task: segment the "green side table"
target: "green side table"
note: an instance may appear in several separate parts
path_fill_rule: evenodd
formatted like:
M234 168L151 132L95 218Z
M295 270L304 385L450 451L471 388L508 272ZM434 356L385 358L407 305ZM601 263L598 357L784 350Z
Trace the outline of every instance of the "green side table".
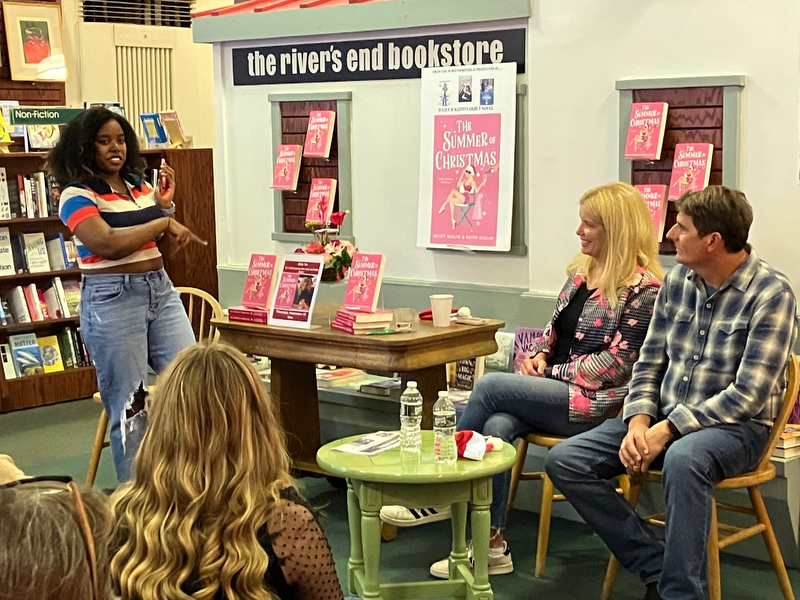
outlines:
M453 597L469 600L493 600L493 594L488 579L488 557L490 530L491 476L513 466L516 456L513 446L505 443L502 451L486 453L483 462L459 459L455 465L441 465L433 462L433 431L422 431L422 452L420 458L410 457L396 448L371 457L337 452L333 448L362 436L354 436L329 443L320 448L317 454L318 464L329 472L346 478L348 486L348 513L351 542L351 554L348 564L349 592L371 600L397 600L414 598ZM450 578L446 581L430 581L395 584L379 584L379 570L381 521L379 515L381 506L396 504L411 508L417 507L451 505L452 515L452 550L450 556ZM470 571L466 542L466 524L468 503L473 507L471 515L474 573Z

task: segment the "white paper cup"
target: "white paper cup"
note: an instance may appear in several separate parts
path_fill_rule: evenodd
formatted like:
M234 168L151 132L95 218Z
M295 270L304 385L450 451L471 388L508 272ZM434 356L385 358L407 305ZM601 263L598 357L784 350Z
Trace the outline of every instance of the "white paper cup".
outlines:
M432 312L433 327L449 327L451 323L450 318L454 296L451 294L434 294L430 296Z

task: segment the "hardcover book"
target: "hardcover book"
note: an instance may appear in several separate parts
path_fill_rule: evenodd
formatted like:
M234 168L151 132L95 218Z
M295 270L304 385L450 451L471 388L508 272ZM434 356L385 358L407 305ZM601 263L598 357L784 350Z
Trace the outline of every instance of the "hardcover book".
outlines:
M265 309L259 309L242 306L237 306L228 308L228 317L230 321L247 322L261 324L268 324L268 311Z
M69 316L75 316L79 315L79 309L81 297L81 293L80 284L76 281L67 281L62 283L62 287L64 294L64 298L69 312Z
M162 124L167 134L168 140L171 145L176 146L185 144L190 140L184 133L178 116L177 111L163 111L159 113Z
M29 376L45 373L44 369L41 351L36 336L32 333L24 334L12 335L8 338L17 372L22 376Z
M625 149L625 158L637 160L660 160L666 124L668 104L663 102L632 103L628 127L628 131Z
M317 371L317 379L318 387L328 388L335 386L362 380L365 373L361 370L353 368L342 368L334 370L323 370Z
M301 145L287 144L282 144L278 146L273 178L272 188L279 190L296 190L299 176L302 151Z
M7 220L12 218L10 199L8 185L6 167L0 167L0 220Z
M276 287L270 309L269 324L289 327L310 329L313 311L325 258L323 254L289 254L284 256L279 270Z
M326 158L329 156L333 138L336 113L333 111L310 111L304 147L303 151L303 155L309 157L322 157Z
M453 380L453 387L458 390L472 390L477 380L483 375L484 369L484 356L456 361L455 366L455 370Z
M338 310L336 314L336 320L340 320L345 322L364 323L390 323L393 318L393 312L388 310L378 310L371 312L365 312L344 308Z
M657 241L662 241L667 212L666 207L666 185L660 184L644 184L634 186L641 193L649 209Z
M3 342L0 346L0 359L2 362L5 380L17 378L19 375L16 369L15 363L14 363L11 350L9 344Z
M10 231L8 227L0 227L0 276L12 275L16 273L12 248Z
M18 323L28 323L32 321L25 294L21 286L16 286L8 292L8 300L11 312L14 318L14 321Z
M43 368L46 373L64 371L64 365L61 354L58 339L56 335L41 337L37 339L40 349L42 357Z
M251 254L246 280L244 286L241 304L244 307L266 310L268 309L270 295L272 290L276 274L277 255Z
M515 373L519 372L523 362L527 359L534 356L533 348L534 342L543 335L544 329L524 327L518 327L515 332L513 351L513 368Z
M49 149L54 147L60 138L60 129L59 125L48 124L50 125L27 125L27 133L31 149Z
M361 393L381 396L396 396L399 398L401 390L401 378L397 377L398 378L391 378L380 381L375 381L363 384L358 388Z
M703 190L709 183L713 153L713 144L701 143L676 143L668 197L669 200L677 200L686 193Z
M42 321L46 319L42 312L37 289L35 282L22 287L29 313L31 316L32 321Z
M49 263L52 270L64 270L68 268L67 263L67 256L62 233L59 233L53 237L46 238L46 246Z
M149 145L159 145L168 143L168 136L160 117L159 113L144 113L139 116Z
M355 335L367 335L372 331L377 331L389 328L391 321L379 323L369 323L365 324L348 322L338 318L336 318L330 322L330 327L336 330Z
M380 254L369 254L356 252L352 260L347 286L345 293L344 306L349 309L371 312L376 310L379 298L385 262L385 256Z
M21 234L24 243L25 255L28 267L28 271L31 273L50 272L50 266L44 233L40 232L34 233L25 233Z
M327 224L333 211L334 202L337 184L337 180L330 178L317 178L312 179L307 208L306 217L306 223Z
M60 331L57 335L62 361L66 369L73 368L77 366L75 358L71 335L69 329L67 328Z

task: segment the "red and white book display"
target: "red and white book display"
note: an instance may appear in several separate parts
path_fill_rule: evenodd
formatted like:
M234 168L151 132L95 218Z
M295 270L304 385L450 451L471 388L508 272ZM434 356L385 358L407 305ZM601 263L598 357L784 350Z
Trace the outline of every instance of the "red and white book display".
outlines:
M314 306L325 259L324 254L290 254L283 257L277 280L278 281L269 313L269 324L297 328L310 328Z
M713 153L713 144L705 143L676 143L668 197L669 200L677 200L686 193L705 189L709 183Z
M288 190L292 191L296 190L299 176L302 151L301 145L280 144L278 147L273 178L272 188L278 190Z
M659 243L663 236L667 210L666 209L666 185L660 184L644 184L635 186L637 190L641 193L649 209L656 237Z
M330 324L331 328L348 333L356 335L364 335L368 334L372 331L386 329L390 327L393 317L393 312L388 310L378 310L370 312L342 308L337 311L334 319Z
M228 308L228 316L230 320L266 324L268 312L270 296L274 286L277 259L277 255L252 254L250 260L248 271L243 290L241 305Z
M347 287L345 293L344 304L345 308L368 312L373 312L377 309L386 257L380 254L366 254L357 252L353 258L348 277Z
M317 157L328 158L330 153L333 137L336 113L333 111L312 111L309 115L307 130L303 151L303 155L309 157Z
M667 118L668 104L661 102L649 102L647 103L632 103L625 149L625 158L636 160L660 160Z
M330 178L318 178L312 179L307 208L306 219L306 223L317 223L323 225L327 224L333 211L334 201L337 184L337 180Z

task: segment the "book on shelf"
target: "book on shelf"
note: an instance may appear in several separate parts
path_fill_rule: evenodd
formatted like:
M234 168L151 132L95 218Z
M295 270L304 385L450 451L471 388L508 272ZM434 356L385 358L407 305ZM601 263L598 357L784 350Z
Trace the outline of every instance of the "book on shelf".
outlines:
M9 132L11 137L24 138L26 135L25 125L10 125L11 121L11 110L20 106L19 101L15 100L0 100L0 110L6 123L9 124Z
M484 357L483 356L460 360L454 362L454 370L452 380L452 387L457 390L467 391L471 391L479 378L483 375L485 362Z
M336 313L336 319L351 323L379 323L383 324L392 322L393 317L393 312L390 310L376 310L372 312L366 312L354 310L346 308L339 308Z
M795 457L800 456L800 445L792 447L786 448L776 448L773 452L772 456L786 459Z
M78 266L78 253L76 241L77 239L74 235L71 239L67 240L65 238L64 245L67 256L67 268L74 268Z
M77 316L77 313L73 314L70 309L66 296L62 281L60 277L57 276L52 279L52 288L54 289L57 296L58 304L61 310L62 318L68 318L73 316ZM78 293L81 292L79 288Z
M14 263L14 267L17 274L27 272L27 264L24 241L19 234L11 236L12 255Z
M43 320L48 320L58 318L53 314L52 316L47 306L44 296L42 288L33 283L29 285L33 286L37 296L39 304L40 311L43 317Z
M786 438L781 437L778 440L776 448L783 448L783 449L795 447L800 445L800 437Z
M8 301L15 323L27 323L32 322L31 314L29 310L25 294L21 286L14 286L8 293Z
M68 260L63 233L59 233L45 239L46 250L51 270L55 271L68 269Z
M534 354L533 349L533 345L537 338L542 337L544 329L525 327L518 327L515 331L513 347L513 372L519 372L523 362L528 358L532 358Z
M23 241L24 252L28 270L31 273L50 272L50 266L44 233L39 232L33 233L23 233L19 234Z
M663 102L639 102L631 104L631 109L624 156L629 159L640 160L660 160L667 118L668 104Z
M56 124L49 124L45 125L28 125L26 126L30 147L35 150L50 149L56 145L60 138L60 126Z
M0 167L0 220L7 220L12 218L12 213L8 185L6 167Z
M336 446L333 450L346 453L367 456L372 456L396 447L400 444L400 431L379 431L374 433L368 434L347 443Z
M306 222L324 225L328 223L333 212L334 202L337 184L337 180L330 178L313 178L311 182L306 215Z
M242 307L264 310L269 309L269 301L277 273L277 255L259 254L251 254L251 255L241 301Z
M74 317L79 315L79 309L81 297L81 289L78 281L61 281L60 278L54 278L61 282L61 287L63 290L64 302L66 305L65 315L68 311L68 316Z
M60 319L65 318L61 304L59 300L58 291L54 283L52 283L49 287L41 291L45 305L49 314L51 319Z
M650 212L656 238L660 242L663 236L667 213L666 196L666 185L660 184L642 184L634 186L641 193Z
M86 347L82 339L81 330L80 326L70 329L74 341L74 345L80 357L79 362L80 366L90 366L92 363Z
M0 361L2 361L4 377L7 380L17 378L19 374L16 369L15 361L14 362L10 345L6 343L2 343L0 346Z
M330 322L330 327L336 330L355 335L367 335L374 331L378 331L388 329L391 324L391 320L389 321L369 323L357 323L345 321L338 318L336 318Z
M246 322L267 325L269 312L265 309L260 309L245 307L246 306L228 307L228 317L230 321Z
M178 146L187 144L190 139L183 131L177 111L161 111L159 114L161 121L167 135L169 143L173 146Z
M332 144L336 115L335 111L310 111L303 151L303 155L309 157L319 157L328 158Z
M12 143L12 140L10 134L10 127L1 111L0 113L0 145L6 147Z
M397 377L361 384L358 390L362 393L379 396L390 397L395 397L399 398L401 391L401 379Z
M784 432L780 435L781 439L789 439L796 438L800 437L800 424L795 424L791 423L786 425Z
M37 337L37 341L41 352L44 372L48 373L62 371L65 369L61 354L57 335Z
M0 276L14 275L16 272L14 257L12 248L10 231L8 227L0 227Z
M385 263L385 256L380 254L369 254L357 252L353 256L344 299L344 306L349 309L370 312L376 311L379 298Z
M56 334L60 352L65 369L75 368L77 365L75 356L77 351L73 348L72 339L69 328L65 328Z
M147 139L148 144L152 146L161 145L168 143L168 137L159 113L141 113L140 117L145 135Z
M29 313L31 316L32 321L43 321L45 318L41 310L41 306L39 300L38 291L34 282L30 284L22 287Z
M23 334L11 335L8 339L16 369L22 376L29 376L44 373L44 369L41 351L35 334L31 333Z
M675 147L668 197L669 200L676 200L689 192L704 190L709 184L714 145L706 143L678 143Z
M17 181L13 178L7 180L7 186L12 219L27 216L22 213L20 198L19 187Z
M11 313L7 300L4 298L0 298L0 325L6 325L15 323L14 317Z
M302 150L302 146L294 144L282 144L278 146L273 177L272 189L296 191L298 182L301 163Z
M318 387L324 388L328 388L353 382L358 381L364 378L364 371L353 368L341 368L333 370L318 370L316 375Z
M313 310L317 295L325 258L323 254L288 254L283 257L277 278L277 282L270 307L269 316L269 324L289 327L311 329Z

